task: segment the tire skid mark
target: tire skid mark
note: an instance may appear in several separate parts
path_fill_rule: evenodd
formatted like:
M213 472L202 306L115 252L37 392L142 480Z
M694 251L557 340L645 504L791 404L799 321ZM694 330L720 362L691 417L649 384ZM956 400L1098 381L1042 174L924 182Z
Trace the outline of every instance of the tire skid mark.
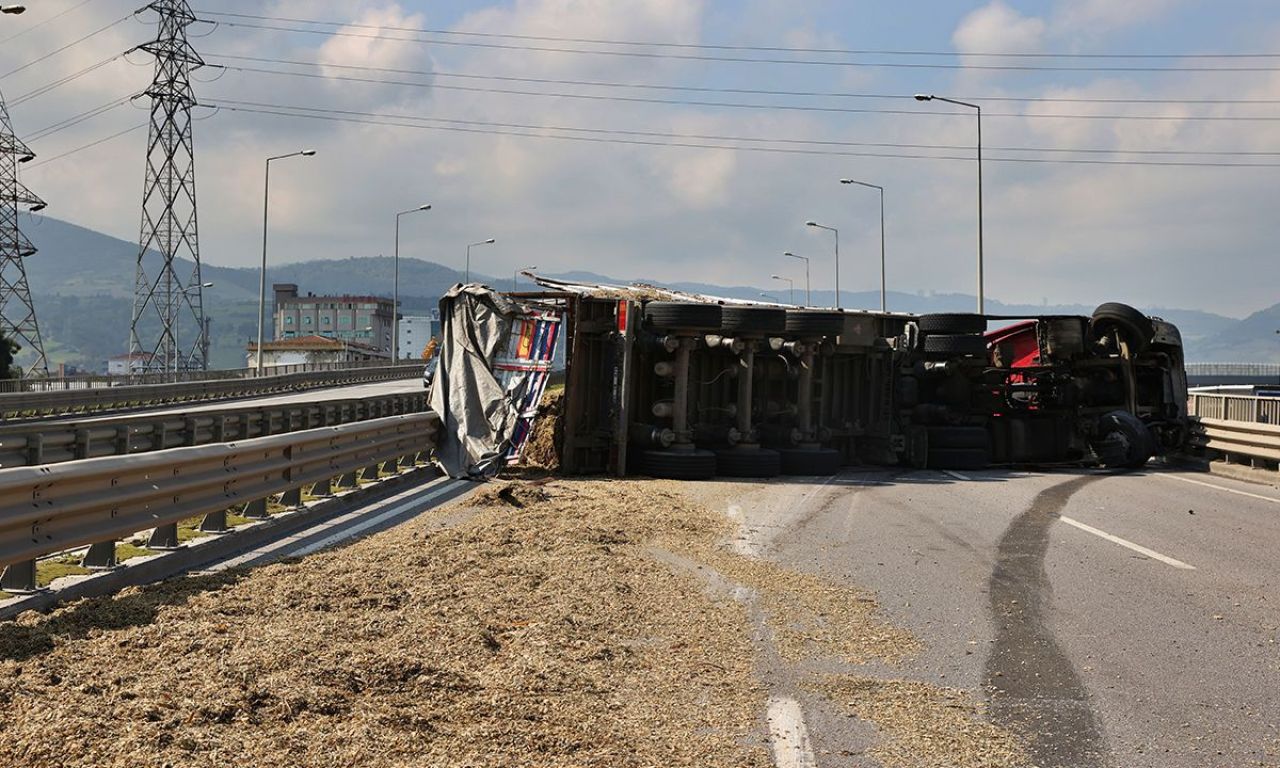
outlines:
M1108 476L1089 475L1058 484L1041 492L1027 509L1007 527L997 547L997 561L989 581L989 606L996 633L995 644L986 662L985 681L991 696L990 712L993 720L1026 736L1037 767L1094 768L1103 765L1104 737L1083 682L1048 626L1052 588L1044 565L1052 528L1074 493Z

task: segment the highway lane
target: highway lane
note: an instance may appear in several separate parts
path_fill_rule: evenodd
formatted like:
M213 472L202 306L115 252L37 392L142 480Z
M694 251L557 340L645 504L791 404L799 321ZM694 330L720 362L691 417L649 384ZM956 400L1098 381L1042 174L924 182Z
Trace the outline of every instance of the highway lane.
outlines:
M423 385L420 376L405 379L348 385L248 398L216 401L186 405L178 405L134 412L118 412L102 415L62 417L39 421L41 425L73 422L79 424L115 420L135 414L149 418L212 412L233 408L237 409L320 402L328 400L356 399L409 392L422 391Z
M1160 470L1128 474L1081 471L1054 473L849 470L835 479L717 487L700 493L741 524L737 550L876 591L887 616L925 641L925 651L899 669L879 670L885 676L902 676L965 689L990 702L992 720L1029 736L1038 765L1084 767L1280 765L1280 574L1275 566L1280 545L1280 491L1201 474ZM860 754L874 739L820 700L799 692L817 754Z

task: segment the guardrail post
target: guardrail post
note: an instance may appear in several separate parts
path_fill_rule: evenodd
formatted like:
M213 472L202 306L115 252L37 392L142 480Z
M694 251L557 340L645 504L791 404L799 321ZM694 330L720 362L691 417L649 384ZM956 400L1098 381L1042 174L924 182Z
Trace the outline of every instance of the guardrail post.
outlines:
M153 531L148 541L147 548L155 550L170 550L179 548L178 527L176 523L171 523L156 527Z
M116 541L99 542L91 545L81 561L81 566L92 570L106 570L114 568L118 565L116 550Z
M243 513L243 516L250 519L266 519L270 517L267 510L268 501L265 497L248 502Z
M302 488L295 488L284 491L281 497L281 505L287 508L296 508L302 506L301 496L302 492Z
M328 478L314 484L311 493L315 497L329 497L333 496L332 483L332 478Z
M31 593L38 591L36 567L36 560L31 560L7 566L0 575L0 590L14 594Z
M362 476L365 481L375 481L379 479L380 473L380 463L373 463L362 470Z
M89 430L85 429L78 429L75 434L75 451L74 455L76 460L82 460L88 458L90 454L90 446L91 442Z
M358 480L356 471L352 471L339 476L334 486L337 490L358 488Z
M184 421L185 434L184 445L190 447L198 445L199 441L197 419L193 416L187 416Z
M225 509L206 513L201 522L199 530L204 533L226 533L231 530L227 522L227 514Z

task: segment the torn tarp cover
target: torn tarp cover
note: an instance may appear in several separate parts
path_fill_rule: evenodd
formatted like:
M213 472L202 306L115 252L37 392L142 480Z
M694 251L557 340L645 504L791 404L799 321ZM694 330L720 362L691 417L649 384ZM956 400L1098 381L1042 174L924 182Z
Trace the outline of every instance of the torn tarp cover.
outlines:
M499 370L494 367L508 355L518 321L530 317L530 310L509 300L506 296L479 284L457 285L440 300L441 334L439 361L431 392L431 407L442 421L436 452L437 459L451 477L477 477L494 473L501 468L523 413L535 409L547 380L539 365L521 372ZM554 349L554 333L549 340Z

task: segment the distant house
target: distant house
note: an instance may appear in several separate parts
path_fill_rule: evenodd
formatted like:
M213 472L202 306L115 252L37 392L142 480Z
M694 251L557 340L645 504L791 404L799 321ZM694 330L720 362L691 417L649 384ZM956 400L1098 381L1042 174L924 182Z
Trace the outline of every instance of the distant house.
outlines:
M414 316L402 315L399 322L400 336L399 342L401 359L420 360L429 340L440 335L441 326L438 309L431 311L431 315Z
M374 360L389 360L389 353L371 345L356 341L341 340L314 335L274 340L263 344L263 368L293 365L356 362ZM246 349L247 368L257 368L257 344L251 342Z
M111 357L107 361L107 374L119 376L133 375L145 372L153 358L151 353L138 352Z

